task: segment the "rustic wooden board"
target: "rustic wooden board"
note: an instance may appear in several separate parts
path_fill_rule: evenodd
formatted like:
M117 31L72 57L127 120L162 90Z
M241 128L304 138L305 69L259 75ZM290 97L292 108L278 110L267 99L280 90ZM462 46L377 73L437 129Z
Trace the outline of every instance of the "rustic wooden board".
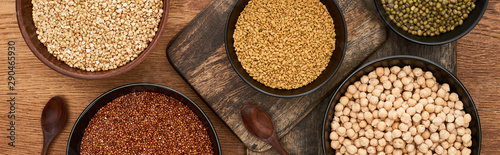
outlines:
M176 89L195 101L206 113L214 125L221 143L222 152L231 154L244 152L245 148L238 139L198 96L168 63L165 51L170 40L201 11L210 4L211 0L177 0L171 1L168 22L161 39L156 47L140 65L126 73L112 78L101 80L80 80L63 75L46 66L36 58L27 46L20 33L16 19L15 0L0 0L0 51L0 98L3 102L0 102L0 154L25 155L40 154L43 142L40 121L41 112L46 102L55 95L61 95L66 102L69 114L66 126L53 142L49 149L48 154L61 155L66 153L66 146L70 131L77 118L90 102L103 93L113 88L126 84L141 82L146 82L160 84ZM16 94L15 119L7 118L10 106L7 100L12 96L7 85L8 64L7 59L8 41L15 41L16 61ZM13 119L15 123L15 147L8 146L9 124Z
M267 111L274 120L278 137L282 137L289 131L325 98L337 83L341 79L362 62L378 47L386 40L386 30L376 16L370 13L364 6L361 0L336 0L345 15L348 33L348 41L347 48L343 63L335 76L325 85L314 93L305 96L294 98L278 98L263 94L247 85L236 73L231 66L227 57L224 45L224 33L226 20L236 0L215 0L205 10L188 25L168 47L167 52L170 62L204 100L227 124L249 149L256 151L265 151L271 147L253 136L242 126L239 110L243 104L255 104Z

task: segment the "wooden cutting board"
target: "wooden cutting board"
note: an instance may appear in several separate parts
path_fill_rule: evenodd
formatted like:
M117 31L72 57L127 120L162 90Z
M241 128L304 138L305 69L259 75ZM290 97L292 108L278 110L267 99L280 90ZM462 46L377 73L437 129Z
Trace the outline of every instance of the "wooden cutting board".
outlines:
M215 0L202 12L172 41L167 50L169 61L179 73L232 130L248 148L254 151L266 151L270 146L252 136L242 124L239 111L243 104L253 104L262 108L270 114L274 121L278 137L282 137L288 132L321 102L334 88L340 80L331 80L325 85L311 94L294 98L278 98L263 94L252 88L243 81L233 69L227 57L224 44L224 33L226 20L236 0ZM386 40L386 30L381 21L365 7L362 0L337 0L346 20L348 35L347 48L343 62L333 79L343 79L362 62Z

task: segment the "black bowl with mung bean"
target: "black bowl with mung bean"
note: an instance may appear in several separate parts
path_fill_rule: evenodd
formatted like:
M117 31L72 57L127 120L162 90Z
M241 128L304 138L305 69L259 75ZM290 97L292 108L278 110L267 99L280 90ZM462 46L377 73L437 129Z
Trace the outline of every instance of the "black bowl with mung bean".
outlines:
M479 155L481 148L481 128L478 113L472 98L464 86L450 71L436 63L420 57L405 55L396 55L382 58L366 63L348 76L333 94L324 116L322 133L323 149L324 154L335 154L337 149L342 153L355 152L357 148L360 154L374 152L388 152L406 150L446 153L444 151L461 151L467 154ZM449 119L440 119L441 125L447 124L445 128L432 127L437 121L441 114L445 114L448 109L448 115L456 115ZM426 91L427 95L420 97L419 95L405 98L405 93L416 93L417 90L421 92ZM389 93L376 90L383 85L383 89L392 89ZM432 93L426 90L429 85L438 89L437 94L432 87ZM465 137L458 140L452 139L453 135L462 137L462 133ZM402 107L407 110L399 117L399 111ZM417 84L420 78L425 78L424 84ZM405 69L409 68L413 71L410 75ZM417 127L408 126L402 125L410 123ZM402 119L406 116L414 116L409 119ZM382 133L382 137L377 137L377 132ZM378 75L378 69L382 69L382 74ZM380 77L380 85L377 79L372 77ZM366 98L370 98L368 102L362 102ZM352 142L344 142L353 137ZM429 142L437 145L427 146ZM386 146L379 150L377 146ZM397 69L401 67L401 71L393 71ZM371 140L367 146L367 138ZM459 149L451 149L451 147L459 147ZM397 72L407 72L400 75ZM388 95L384 100L383 94ZM394 92L402 86L400 91ZM378 114L371 115L371 111ZM422 142L422 137L427 140ZM386 82L393 85L385 85ZM371 101L375 97L377 101ZM393 122L387 121L387 119L393 120ZM420 75L416 74L419 69ZM426 105L423 109L421 104ZM398 113L394 114L395 108ZM417 115L422 117L416 119ZM421 131L418 126L423 127ZM449 107L452 102L453 107ZM409 113L413 109L413 114ZM415 87L406 87L410 85ZM372 135L375 130L375 136Z
M488 0L374 0L377 10L386 24L396 33L400 36L412 42L425 45L440 45L454 41L462 37L474 28L477 23L479 22L487 7Z

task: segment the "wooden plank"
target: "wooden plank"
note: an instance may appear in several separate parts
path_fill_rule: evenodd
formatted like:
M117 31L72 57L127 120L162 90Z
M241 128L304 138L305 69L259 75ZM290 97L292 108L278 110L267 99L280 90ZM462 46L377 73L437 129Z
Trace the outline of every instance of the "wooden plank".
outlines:
M91 101L103 93L118 86L131 83L146 82L160 84L173 88L183 93L196 102L205 112L212 122L218 134L221 144L222 152L231 154L244 152L245 147L217 116L197 95L169 64L165 52L167 45L175 35L212 1L210 0L176 0L171 2L168 22L158 45L142 63L134 69L124 74L109 79L99 80L81 80L65 76L49 68L39 61L27 47L21 35L17 24L14 0L0 0L0 14L2 18L0 24L0 53L2 57L0 65L0 97L1 101L0 106L0 146L1 154L12 154L16 155L33 154L40 154L43 142L40 121L41 112L46 102L55 95L61 95L66 102L69 114L67 123L61 134L56 137L49 149L48 154L65 154L68 137L76 119ZM15 120L16 136L15 148L6 144L11 141L6 137L11 133L6 129L10 128L9 122L13 120L7 117L10 107L7 101L11 95L7 95L9 91L7 85L7 54L9 41L15 41L16 57L16 91Z
M475 102L480 118L482 134L481 154L498 154L500 151L500 144L498 131L500 131L500 127L498 119L500 116L500 103L498 102L500 99L500 66L499 62L500 58L500 24L500 1L489 1L487 9L483 17L476 27L468 34L458 41L458 59L457 64L458 72L458 76L460 80L465 86Z
M328 95L337 83L361 62L371 54L386 38L386 33L380 21L363 6L361 0L341 0L337 1L343 12L346 19L348 32L348 42L346 54L343 63L335 76L325 85L314 93L302 97L292 98L277 98L261 93L247 85L236 73L231 66L227 57L224 45L224 33L226 20L236 0L216 0L191 23L185 28L171 44L167 50L170 62L196 91L227 124L249 149L256 151L265 151L271 147L248 133L241 122L239 108L244 104L255 104L268 112L274 120L278 137L281 137L290 130Z

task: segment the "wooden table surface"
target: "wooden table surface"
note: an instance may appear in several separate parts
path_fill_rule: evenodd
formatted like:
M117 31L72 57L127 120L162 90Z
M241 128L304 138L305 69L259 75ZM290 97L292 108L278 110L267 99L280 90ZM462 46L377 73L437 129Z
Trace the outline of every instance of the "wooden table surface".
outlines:
M49 150L48 154L64 154L70 130L79 114L93 99L104 92L117 86L133 82L150 82L165 85L181 91L201 106L213 123L217 131L221 144L223 154L243 154L247 152L245 147L229 129L205 104L166 61L158 61L153 57L165 57L165 50L169 41L201 11L209 4L212 0L193 0L185 1L175 0L171 1L171 10L166 30L158 46L141 65L125 74L110 79L95 81L79 80L64 76L52 70L39 61L26 46L19 32L15 15L15 0L0 0L0 49L3 56L7 56L8 41L16 41L17 62L16 75L18 79L17 92L24 95L18 95L16 114L16 148L7 145L10 140L6 137L9 126L7 116L9 109L7 90L7 62L0 63L1 78L0 98L5 101L0 104L0 154L39 154L42 146L42 137L39 120L40 115L44 105L52 95L60 95L64 97L77 96L67 101L70 112L68 123L61 134L57 137ZM482 124L482 153L493 154L500 152L499 143L500 136L497 132L500 128L496 121L500 116L500 103L496 101L500 100L500 66L498 62L500 58L498 41L500 43L500 0L490 0L487 11L480 22L469 34L457 41L457 71L458 77L468 90L476 103ZM155 76L154 72L161 72L169 78L159 78ZM198 11L186 12L179 12L185 8ZM24 68L38 68L34 71L25 71ZM87 94L79 94L80 91L91 92ZM138 78L137 73L143 74ZM30 104L30 108L23 108ZM37 89L27 89L28 87Z

